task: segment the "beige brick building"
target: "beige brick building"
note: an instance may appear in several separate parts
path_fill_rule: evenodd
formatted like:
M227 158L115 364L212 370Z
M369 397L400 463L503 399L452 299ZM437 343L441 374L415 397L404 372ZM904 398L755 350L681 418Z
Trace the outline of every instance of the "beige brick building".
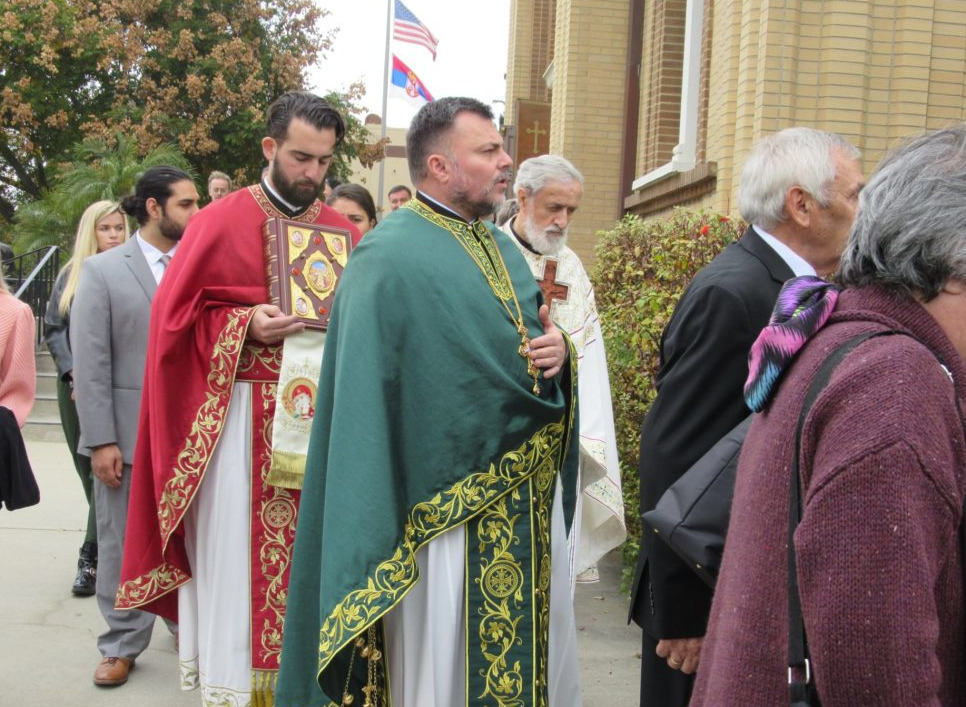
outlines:
M415 195L415 190L411 182L408 167L406 145L406 128L390 128L385 133L390 142L385 146L384 159L369 168L363 167L358 161L354 161L351 166L353 172L352 181L366 187L377 204L378 219L389 213L388 190L398 185L408 186ZM382 128L381 117L370 113L365 120L365 126L369 132L371 142L377 142L381 137ZM380 181L380 168L382 168L382 192L379 191Z
M803 125L839 132L862 149L865 170L870 173L888 148L906 136L966 119L966 1L952 0L512 0L506 110L507 142L520 159L539 151L563 154L586 174L585 196L573 227L572 243L587 265L591 264L596 230L610 228L624 212L656 217L675 205L706 206L737 216L737 178L748 150L759 138L788 126Z

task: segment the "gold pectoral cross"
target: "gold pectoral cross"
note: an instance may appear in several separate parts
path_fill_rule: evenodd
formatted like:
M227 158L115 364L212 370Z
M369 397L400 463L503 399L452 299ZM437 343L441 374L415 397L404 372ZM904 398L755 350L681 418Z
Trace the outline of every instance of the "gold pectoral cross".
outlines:
M519 355L527 360L527 373L534 380L533 391L535 395L540 395L539 378L539 371L533 361L530 345L530 340L526 326L520 323L518 330L521 336L521 345L518 350Z

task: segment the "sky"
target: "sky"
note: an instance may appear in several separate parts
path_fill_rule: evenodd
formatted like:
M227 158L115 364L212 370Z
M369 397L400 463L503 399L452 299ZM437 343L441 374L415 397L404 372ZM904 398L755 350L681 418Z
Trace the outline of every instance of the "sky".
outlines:
M472 96L491 106L498 119L504 110L510 0L493 0L470 2L451 0L405 0L406 5L429 29L439 42L436 61L424 46L393 40L391 51L411 69L435 98L453 95ZM363 103L369 113L381 113L386 70L385 52L387 0L318 0L330 13L322 22L323 29L337 28L333 49L308 75L310 87L321 93L345 88L354 81L362 80L368 89ZM406 127L421 105L389 95L388 110L388 127Z

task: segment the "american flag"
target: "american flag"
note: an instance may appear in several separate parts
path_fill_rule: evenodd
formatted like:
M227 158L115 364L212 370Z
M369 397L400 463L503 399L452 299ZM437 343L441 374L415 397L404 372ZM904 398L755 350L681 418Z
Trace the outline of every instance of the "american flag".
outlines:
M395 0L395 16L393 37L399 41L417 44L429 49L435 61L438 41L424 24L399 0Z

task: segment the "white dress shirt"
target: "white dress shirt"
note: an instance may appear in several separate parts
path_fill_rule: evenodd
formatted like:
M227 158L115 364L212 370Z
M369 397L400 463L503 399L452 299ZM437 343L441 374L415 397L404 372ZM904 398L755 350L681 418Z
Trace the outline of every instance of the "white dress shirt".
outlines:
M134 235L142 252L157 283L160 283L162 277L166 269L166 264L163 259L163 256L169 256L168 261L174 254L177 248L177 242L166 254L148 242L140 235L139 229Z
M768 245L777 253L793 272L795 276L818 275L813 267L784 243L768 232L756 224L752 224L757 232Z

